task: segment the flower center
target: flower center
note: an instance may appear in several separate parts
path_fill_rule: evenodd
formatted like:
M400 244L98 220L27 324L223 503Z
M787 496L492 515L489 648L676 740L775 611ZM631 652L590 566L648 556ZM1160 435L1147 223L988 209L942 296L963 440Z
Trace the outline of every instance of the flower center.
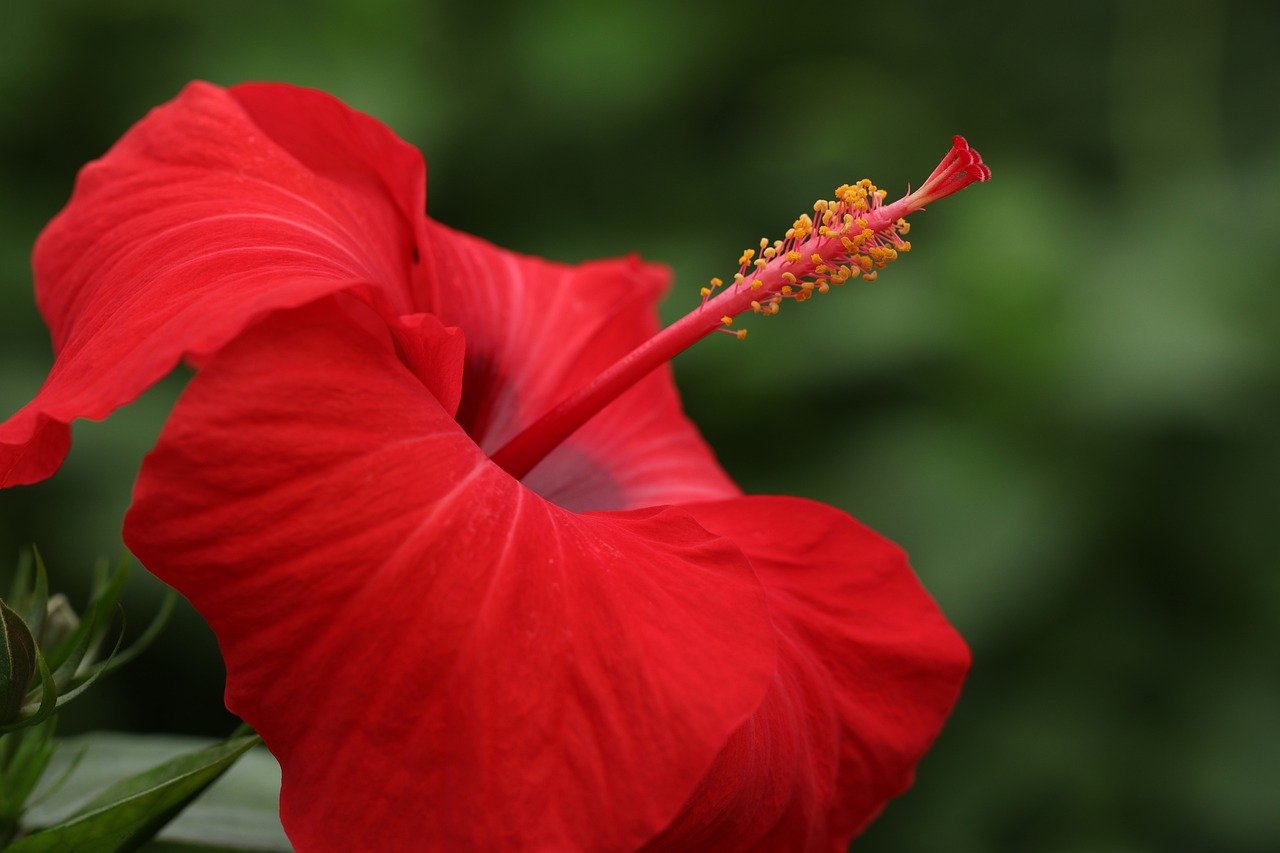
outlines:
M758 249L746 249L739 259L739 269L728 286L716 277L703 289L700 307L658 333L556 405L493 454L492 460L518 480L530 472L540 461L592 417L646 375L709 334L720 331L746 339L746 329L731 329L736 316L748 311L767 316L778 313L784 300L805 301L851 280L875 281L879 270L912 247L904 238L911 228L905 217L975 182L988 181L992 172L961 136L955 136L952 148L918 189L889 204L883 203L887 193L866 179L837 187L834 199L816 201L813 215L801 214L782 240L761 239Z

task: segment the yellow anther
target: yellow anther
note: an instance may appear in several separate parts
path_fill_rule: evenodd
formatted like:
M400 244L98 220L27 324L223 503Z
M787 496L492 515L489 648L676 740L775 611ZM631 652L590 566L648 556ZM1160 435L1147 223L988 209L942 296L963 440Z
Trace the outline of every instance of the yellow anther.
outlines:
M813 214L801 214L786 232L785 240L759 239L758 248L744 249L739 259L740 269L732 276L735 288L748 284L753 291L761 291L759 298L749 302L752 312L768 316L778 314L784 297L802 301L854 280L876 281L879 270L912 248L903 237L911 227L905 219L899 218L891 224L881 224L882 204L889 194L865 178L854 184L842 184L834 189L834 199L819 199L813 203ZM701 291L704 302L725 284L720 278L714 278ZM731 326L734 318L727 314L720 319L723 328ZM723 330L745 340L746 330ZM870 220L877 221L878 232L871 227ZM778 269L764 275L776 263ZM833 245L838 237L840 246Z
M735 332L736 337L739 341L743 341L747 338L748 330L746 329L740 329Z
M793 224L792 233L789 233L789 237L794 237L794 239L803 240L809 236L813 230L813 220L806 214L802 214Z

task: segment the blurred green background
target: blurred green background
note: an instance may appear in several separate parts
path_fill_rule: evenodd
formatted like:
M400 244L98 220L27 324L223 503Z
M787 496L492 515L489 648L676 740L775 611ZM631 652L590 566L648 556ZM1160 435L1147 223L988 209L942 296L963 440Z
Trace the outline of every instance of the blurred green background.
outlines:
M862 851L1272 851L1280 849L1280 573L1277 568L1280 395L1280 5L1259 3L861 4L839 8L749 3L573 2L458 4L332 0L316 3L0 0L0 417L22 406L39 386L51 357L32 299L28 256L37 232L67 199L77 169L188 80L277 79L325 88L386 122L427 154L432 215L509 247L569 261L636 251L675 268L669 318L690 308L707 277L728 274L741 248L780 231L833 185L865 176L896 190L923 179L956 133L964 133L993 167L996 178L914 219L913 253L871 285L839 292L755 327L747 345L720 335L681 357L676 366L687 408L747 491L803 494L841 506L905 545L923 579L974 648L975 668L959 707L909 795L893 803L857 846ZM50 482L0 493L0 564L36 541L65 589L81 589L94 558L121 553L119 529L136 469L182 384L177 376L104 424L79 423L71 459ZM208 629L186 608L157 648L64 714L64 731L97 728L224 734L233 723L221 706L221 666ZM129 605L143 623L161 593L139 570Z

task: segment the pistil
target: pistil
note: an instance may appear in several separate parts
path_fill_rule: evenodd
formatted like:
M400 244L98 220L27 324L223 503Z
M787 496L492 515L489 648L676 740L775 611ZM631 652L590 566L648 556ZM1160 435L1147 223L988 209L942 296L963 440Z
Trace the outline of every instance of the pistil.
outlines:
M493 461L516 478L521 478L586 422L641 379L701 339L717 331L732 333L743 340L747 330L731 328L738 316L749 311L766 316L777 314L786 299L802 302L852 280L875 281L879 271L912 247L904 238L911 227L904 217L975 182L988 180L992 174L977 152L957 135L951 149L919 189L885 205L886 193L867 180L837 187L834 199L815 202L813 216L806 214L797 219L781 241L760 240L759 249L746 249L739 259L739 269L727 287L717 278L701 289L703 304L620 359L583 387L569 395L493 454Z

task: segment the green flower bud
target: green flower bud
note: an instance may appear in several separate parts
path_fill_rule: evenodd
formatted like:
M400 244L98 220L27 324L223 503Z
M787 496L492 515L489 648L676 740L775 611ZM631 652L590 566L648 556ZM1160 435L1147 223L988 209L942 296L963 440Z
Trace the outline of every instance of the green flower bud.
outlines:
M0 600L0 724L6 724L15 720L24 704L32 679L37 670L36 643L29 627L18 614L5 603Z

